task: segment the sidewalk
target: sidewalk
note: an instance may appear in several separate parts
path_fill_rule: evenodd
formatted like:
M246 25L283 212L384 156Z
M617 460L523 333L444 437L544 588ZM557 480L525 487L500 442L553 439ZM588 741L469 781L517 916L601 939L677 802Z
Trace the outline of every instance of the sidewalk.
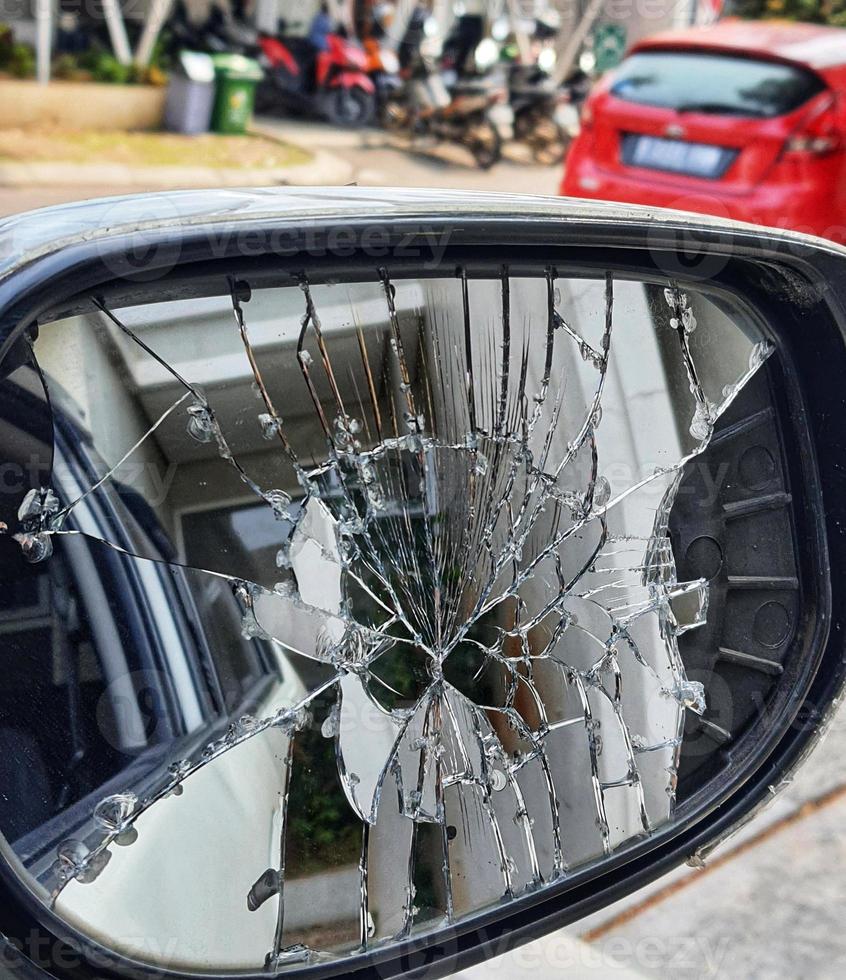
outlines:
M652 941L664 951L649 966L638 964L648 976L684 980L688 978L717 978L721 980L841 977L846 971L846 931L842 926L846 893L846 712L842 707L829 731L795 779L768 808L714 854L704 870L680 869L653 885L651 889L575 925L569 930L602 947L614 942Z
M450 980L557 980L562 977L570 980L647 980L633 965L634 956L620 956L620 950L609 950L597 944L590 944L562 931L525 945L512 952L451 975Z

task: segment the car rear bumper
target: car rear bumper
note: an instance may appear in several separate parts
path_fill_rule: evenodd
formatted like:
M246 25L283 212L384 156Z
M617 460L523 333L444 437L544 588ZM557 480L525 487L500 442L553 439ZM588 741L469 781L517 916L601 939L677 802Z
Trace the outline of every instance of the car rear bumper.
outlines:
M846 243L846 211L833 203L831 190L819 185L786 182L764 184L743 193L725 190L719 181L714 181L712 186L702 187L703 182L672 181L661 174L654 175L634 170L620 173L600 168L590 158L574 150L567 159L566 168L560 189L561 195L677 209L707 214L821 236L842 243Z

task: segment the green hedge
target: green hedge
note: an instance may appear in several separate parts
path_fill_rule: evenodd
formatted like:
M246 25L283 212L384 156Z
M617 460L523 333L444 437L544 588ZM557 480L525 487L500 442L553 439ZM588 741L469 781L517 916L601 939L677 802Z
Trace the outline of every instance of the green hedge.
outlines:
M728 5L728 13L751 19L786 19L846 27L846 0L733 0Z

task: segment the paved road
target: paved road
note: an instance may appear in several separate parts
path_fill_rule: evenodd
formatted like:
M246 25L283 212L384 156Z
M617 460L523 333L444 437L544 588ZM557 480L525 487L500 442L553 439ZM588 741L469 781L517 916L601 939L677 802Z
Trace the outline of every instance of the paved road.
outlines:
M353 181L362 186L418 186L456 188L485 191L502 191L555 194L561 177L561 167L541 167L533 165L521 147L508 148L507 157L488 171L479 170L465 150L450 145L428 146L422 144L410 151L395 139L378 131L342 131L323 125L265 118L260 121L260 125L300 145L313 146L338 153L353 166Z

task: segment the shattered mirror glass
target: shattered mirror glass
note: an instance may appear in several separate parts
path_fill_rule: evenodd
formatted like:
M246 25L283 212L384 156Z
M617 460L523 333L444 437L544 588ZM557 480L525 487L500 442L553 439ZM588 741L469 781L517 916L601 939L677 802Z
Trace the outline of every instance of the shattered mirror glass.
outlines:
M3 368L3 635L0 826L26 883L59 918L105 946L144 961L195 970L279 970L396 942L561 881L671 823L686 712L702 712L706 691L685 674L677 639L708 617L708 583L678 580L668 524L680 480L707 446L717 421L772 351L757 325L729 298L666 280L639 281L606 273L568 278L549 268L518 278L504 268L491 274L399 279L382 268L362 282L258 288L221 277L220 294L116 309L92 297L84 314L40 325Z

